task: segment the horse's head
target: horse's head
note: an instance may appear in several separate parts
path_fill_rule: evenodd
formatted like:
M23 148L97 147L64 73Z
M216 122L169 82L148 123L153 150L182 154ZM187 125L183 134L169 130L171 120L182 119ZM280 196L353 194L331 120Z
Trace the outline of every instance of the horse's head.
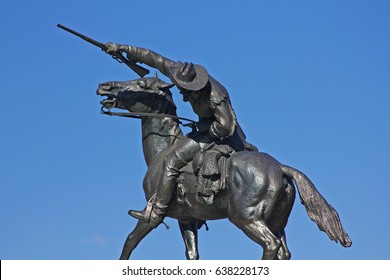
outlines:
M174 85L172 84L168 84L161 80L156 75L155 77L139 78L139 79L120 82L116 81L107 82L99 84L97 91L98 95L106 97L107 98L100 103L107 109L115 108L124 109L133 112L148 112L171 113L176 108L172 99L172 95L169 89Z

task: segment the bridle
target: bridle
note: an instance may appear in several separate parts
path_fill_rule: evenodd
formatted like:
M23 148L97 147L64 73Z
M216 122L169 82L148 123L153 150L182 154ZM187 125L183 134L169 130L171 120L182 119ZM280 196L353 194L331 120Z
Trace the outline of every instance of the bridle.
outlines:
M196 127L198 123L198 122L195 121L187 118L181 117L174 115L160 113L142 112L112 112L110 107L108 110L105 106L101 106L101 114L106 114L104 115L123 117L140 119L143 117L149 117L166 118L170 118L178 120L178 123L186 127L191 127L193 131L194 129L196 132ZM186 121L189 123L184 123L180 120Z

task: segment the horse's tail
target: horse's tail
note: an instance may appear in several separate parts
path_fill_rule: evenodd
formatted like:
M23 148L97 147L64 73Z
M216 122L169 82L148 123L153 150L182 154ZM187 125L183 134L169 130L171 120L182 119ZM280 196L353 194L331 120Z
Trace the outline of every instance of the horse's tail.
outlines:
M291 167L281 165L284 174L293 179L297 187L302 204L304 205L309 216L318 226L320 230L326 232L329 238L337 242L340 241L341 245L345 247L350 247L353 243L345 231L341 224L341 222L337 212L325 199L317 190L308 177L301 172Z

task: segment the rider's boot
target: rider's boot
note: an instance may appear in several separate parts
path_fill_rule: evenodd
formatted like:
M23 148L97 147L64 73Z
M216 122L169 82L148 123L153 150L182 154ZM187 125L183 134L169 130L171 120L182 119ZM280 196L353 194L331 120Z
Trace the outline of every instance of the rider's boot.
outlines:
M169 205L170 199L171 201L174 185L175 187L176 177L172 176L167 176L167 178L163 178L163 180L161 180L156 192L148 202L146 208L141 211L131 210L127 213L133 217L146 222L147 223L151 223L152 226L156 227L162 222L166 215L166 211Z
M133 217L151 224L154 227L156 227L162 222L166 215L166 210L168 206L169 205L161 205L157 202L152 201L155 199L152 199L152 200L148 202L147 206L144 210L140 211L133 210L129 210L128 214Z

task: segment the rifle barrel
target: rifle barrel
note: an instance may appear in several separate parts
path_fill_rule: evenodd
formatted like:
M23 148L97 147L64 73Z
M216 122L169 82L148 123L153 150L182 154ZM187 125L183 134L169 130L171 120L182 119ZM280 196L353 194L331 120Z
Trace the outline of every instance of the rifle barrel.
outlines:
M111 54L112 57L120 62L122 62L125 64L134 71L140 76L143 77L149 73L149 70L148 70L125 58L121 53L116 53L118 54ZM70 33L75 35L84 40L100 48L104 51L106 52L107 48L106 45L91 38L82 34L63 25L58 23L57 26L58 27Z
M105 51L106 48L104 44L97 41L87 36L80 33L65 26L61 24L57 24L57 28L58 27L77 36L90 43L101 48L101 49Z

